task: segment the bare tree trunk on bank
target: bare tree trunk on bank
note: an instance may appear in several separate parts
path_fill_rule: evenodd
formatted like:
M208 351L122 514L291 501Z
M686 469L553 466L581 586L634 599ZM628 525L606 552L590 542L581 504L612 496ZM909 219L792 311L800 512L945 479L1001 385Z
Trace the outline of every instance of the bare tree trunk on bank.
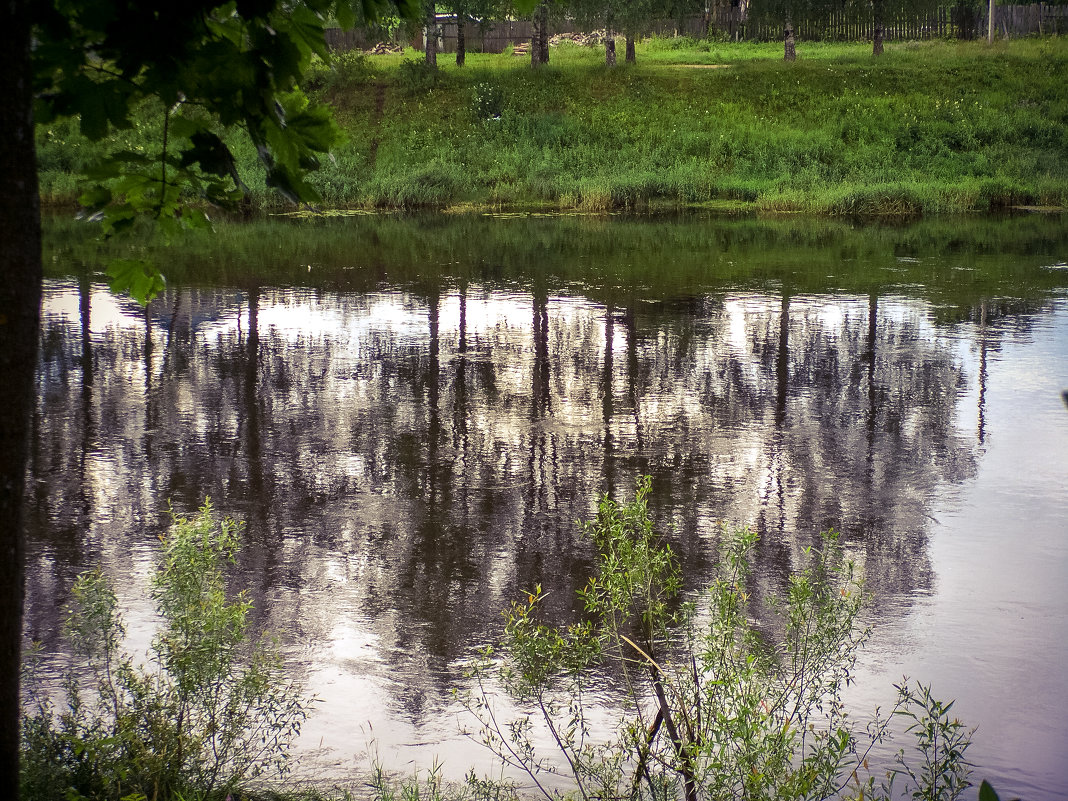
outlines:
M435 69L437 68L437 56L438 34L436 16L436 5L430 4L427 8L425 28L425 60L428 65Z
M613 19L610 17L606 19L606 37L605 44L606 66L611 67L615 67L617 63L614 33L612 27Z
M785 21L784 32L784 61L792 62L796 60L796 50L793 24L792 19L788 16Z
M537 24L534 28L534 40L531 44L531 58L536 58L538 64L549 64L549 5L548 0L544 0L539 3L534 13L537 18Z
M531 67L535 68L549 62L548 27L548 3L543 0L535 9L532 19L533 27L530 50L531 56Z
M988 27L987 36L988 44L993 44L995 27L995 12L996 4L995 0L989 0L988 5ZM1040 23L1040 35L1041 33L1041 6L1039 19Z
M883 25L883 0L873 0L873 56L877 56L882 55L883 51L884 23Z
M530 65L532 69L536 69L541 65L540 56L540 38L539 34L540 16L540 4L535 10L532 16L532 30L529 50L530 54Z
M542 64L549 64L549 6L547 1L540 4L541 24L539 27L539 57Z
M633 34L627 33L625 41L625 62L631 64L636 63L635 44L635 40Z
M24 586L24 483L29 454L28 427L33 406L42 276L39 202L32 111L32 85L30 20L32 0L7 0L0 8L0 75L4 76L0 118L0 216L0 356L0 480L0 798L19 800L19 687Z
M465 30L466 16L462 14L457 14L456 24L457 28L456 65L460 67L465 66L466 51Z

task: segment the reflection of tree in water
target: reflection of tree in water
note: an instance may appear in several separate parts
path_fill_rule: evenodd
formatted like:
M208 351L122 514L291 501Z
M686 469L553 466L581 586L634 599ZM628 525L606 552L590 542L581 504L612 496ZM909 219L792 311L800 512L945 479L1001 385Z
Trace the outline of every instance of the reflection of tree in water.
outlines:
M73 572L101 560L122 577L143 574L167 498L187 513L209 494L219 509L247 520L249 544L241 556L245 580L267 624L319 652L355 625L376 656L337 657L352 670L373 670L380 659L397 682L399 707L416 718L457 678L448 666L500 630L500 611L519 589L546 586L550 615L569 617L592 560L574 521L591 517L600 492L631 493L636 474L653 474L656 513L679 524L674 534L695 587L704 580L719 519L756 526L763 535L758 590L780 583L821 527L840 527L879 594L908 595L930 583L925 544L928 499L941 484L963 480L974 470L976 446L955 416L966 371L951 346L929 326L923 305L900 298L721 292L646 303L639 292L621 292L607 305L566 294L537 277L526 290L495 290L475 282L429 283L410 293L378 292L356 295L252 287L241 293L208 290L171 292L144 317L125 309L124 324L90 336L88 286L52 285L50 295L78 294L78 316L46 314L34 446L33 536L28 587L31 632L54 632ZM988 313L982 342L995 343L1001 329Z

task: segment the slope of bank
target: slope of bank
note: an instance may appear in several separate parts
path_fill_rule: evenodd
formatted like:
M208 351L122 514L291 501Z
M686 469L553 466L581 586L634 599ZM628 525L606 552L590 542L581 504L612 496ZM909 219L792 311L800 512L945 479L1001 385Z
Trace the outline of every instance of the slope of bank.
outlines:
M684 39L651 40L638 47L638 64L606 69L601 49L564 45L552 50L551 64L536 71L514 54L470 54L463 69L442 54L438 73L428 72L414 54L370 56L346 54L313 72L307 88L331 103L349 141L324 163L315 180L327 205L338 207L541 208L604 211L662 206L705 206L773 212L908 216L979 211L1015 206L1068 207L1068 41L1059 37L995 43L929 42L892 45L876 60L867 44L804 44L795 64L781 61L781 46L700 42ZM71 173L94 155L67 125L38 132L44 199L61 200L76 194ZM234 142L255 203L266 208L275 202L263 186L251 145ZM151 124L124 135L123 147L150 141Z

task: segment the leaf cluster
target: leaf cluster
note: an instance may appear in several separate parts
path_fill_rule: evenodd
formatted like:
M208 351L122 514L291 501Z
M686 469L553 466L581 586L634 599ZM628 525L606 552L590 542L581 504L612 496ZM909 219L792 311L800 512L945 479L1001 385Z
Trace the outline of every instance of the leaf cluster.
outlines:
M35 4L33 56L37 122L47 124L61 117L78 117L82 135L94 142L132 126L132 114L152 103L161 121L156 152L113 151L85 174L91 186L82 196L82 204L103 221L105 236L128 230L138 218L149 218L168 236L184 228L207 226L207 216L189 203L193 200L233 208L244 194L231 145L237 131L250 139L265 170L267 183L293 202L316 202L320 196L306 177L343 137L327 108L307 100L298 85L315 58L330 60L324 32L329 21L351 26L357 19L372 20L386 10L415 16L417 4L408 0L361 0L356 10L350 0L229 0L196 0L186 3L146 3L129 0L51 0ZM151 278L143 281L127 264L112 266L112 289L129 291L144 303L162 286L158 270L146 262L139 269Z

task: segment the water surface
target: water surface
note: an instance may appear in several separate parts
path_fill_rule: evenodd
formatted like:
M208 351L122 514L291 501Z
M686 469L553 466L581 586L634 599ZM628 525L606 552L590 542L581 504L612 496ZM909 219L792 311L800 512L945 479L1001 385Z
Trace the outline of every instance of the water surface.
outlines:
M309 773L340 780L366 770L368 746L399 771L441 760L449 777L490 763L462 734L450 689L463 686L464 660L499 636L510 599L540 583L551 619L570 621L595 558L575 521L590 518L602 493L625 498L640 474L653 476L652 511L683 560L689 592L699 591L710 574L720 520L760 532L752 593L777 593L823 529L834 527L867 577L874 634L851 697L859 714L893 699L892 682L909 672L954 698L961 718L980 725L972 757L1005 795L1055 799L1068 781L1068 672L1068 414L1059 395L1068 385L1068 240L1059 221L1030 218L861 229L832 223L613 219L375 219L224 226L217 237L157 255L173 282L147 310L109 294L79 227L53 223L33 443L27 629L54 651L71 582L80 570L100 563L115 578L136 640L152 629L152 612L144 597L169 503L188 514L209 495L218 509L246 520L248 543L240 558L240 582L250 590L260 622L283 636L295 670L323 701L299 743Z

